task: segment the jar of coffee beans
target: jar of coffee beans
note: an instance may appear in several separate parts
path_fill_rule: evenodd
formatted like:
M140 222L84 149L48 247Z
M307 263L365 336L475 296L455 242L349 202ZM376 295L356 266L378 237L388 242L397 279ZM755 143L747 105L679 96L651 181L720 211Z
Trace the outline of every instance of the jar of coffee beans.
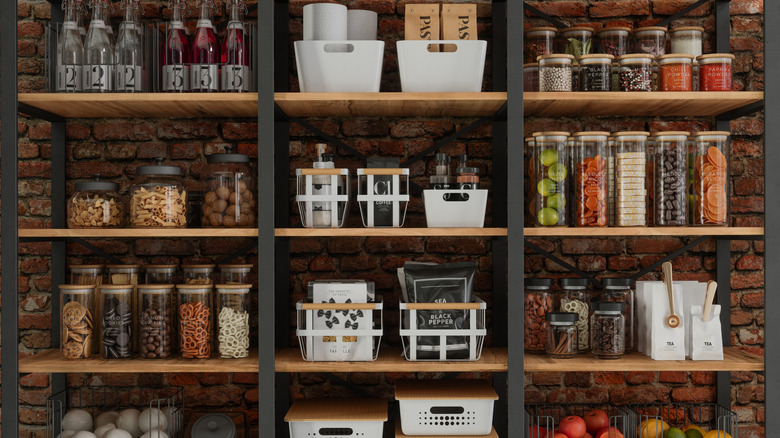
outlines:
M687 140L690 133L681 131L679 132L659 132L654 136L653 143L655 157L654 164L655 169L654 178L655 226L687 226L688 187L687 183L688 171L688 159Z
M625 350L624 340L625 332L625 321L622 312L625 307L625 303L609 302L597 302L591 304L594 312L591 318L591 350L594 356L598 359L618 359L624 354Z
M603 278L602 283L604 289L598 298L599 302L613 302L625 304L622 312L625 323L625 336L624 343L625 351L629 352L634 350L636 343L638 324L636 312L636 302L635 291L631 287L631 279L627 278Z
M249 156L232 152L232 148L226 147L226 153L211 154L207 158L208 164L203 173L205 191L202 203L202 226L207 227L253 227L256 223L256 189L253 174L249 164Z
M564 54L552 54L539 56L539 92L572 92L572 64L575 56Z
M539 278L535 279L525 279L525 307L524 330L525 349L526 353L543 354L546 352L546 314L553 311L553 296L550 290L553 280L549 278Z
M138 304L139 352L141 358L150 359L164 359L172 357L174 345L174 333L173 292L174 286L170 284L158 284L156 285L144 285L138 286L139 297Z

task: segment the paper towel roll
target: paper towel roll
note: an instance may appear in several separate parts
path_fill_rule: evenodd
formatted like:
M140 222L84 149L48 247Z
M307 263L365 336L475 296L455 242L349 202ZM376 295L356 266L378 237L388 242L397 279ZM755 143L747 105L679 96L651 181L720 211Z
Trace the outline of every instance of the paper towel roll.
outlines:
M303 30L304 40L346 40L347 36L348 20L347 7L344 5L329 3L314 3L303 6Z
M348 21L347 30L348 40L376 40L377 38L378 17L376 12L367 10L356 10L348 10Z

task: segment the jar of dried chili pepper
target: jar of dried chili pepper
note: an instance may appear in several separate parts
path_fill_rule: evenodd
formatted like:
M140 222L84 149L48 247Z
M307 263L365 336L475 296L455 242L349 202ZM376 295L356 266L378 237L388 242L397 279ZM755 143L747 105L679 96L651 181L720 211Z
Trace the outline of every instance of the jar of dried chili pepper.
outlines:
M609 132L593 131L575 133L572 151L572 166L574 187L572 201L574 205L573 210L573 224L578 227L604 227L608 225L608 206L607 171L608 155L607 140L609 136Z
M527 30L524 37L525 47L525 62L528 63L535 62L538 56L540 56L554 53L554 46L555 38L558 33L556 27L534 27Z

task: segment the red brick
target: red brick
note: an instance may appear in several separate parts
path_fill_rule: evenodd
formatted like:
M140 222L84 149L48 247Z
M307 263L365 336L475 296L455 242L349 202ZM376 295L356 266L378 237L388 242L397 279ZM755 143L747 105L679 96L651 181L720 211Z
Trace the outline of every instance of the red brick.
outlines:
M453 130L453 123L448 121L413 121L403 121L393 125L390 129L390 135L395 138L413 138L425 136L437 137L441 137L449 133Z
M594 383L598 385L624 385L626 382L625 378L624 373L620 372L594 372L593 375L594 379Z
M609 401L610 397L609 391L605 388L571 389L564 389L554 390L547 396L547 402L552 403L605 403Z
M576 266L579 269L586 272L600 272L605 270L607 266L607 262L605 257L601 256L589 256L587 255L578 257Z
M22 335L22 342L27 348L34 349L39 349L50 348L52 345L51 332L36 332Z
M18 318L19 322L18 326L20 330L29 329L37 329L42 330L51 329L52 325L52 321L51 315L38 313L32 314L24 313L20 313Z
M29 214L40 216L51 216L51 200L39 200L33 199L28 202L29 209L28 210Z
M202 138L212 138L218 136L218 122L191 120L176 120L178 121L162 122L157 129L157 135L159 139L179 139Z
M307 122L311 125L329 135L336 135L339 131L339 125L329 120L314 120ZM311 137L316 135L302 126L295 123L290 123L290 136L294 137L305 136Z
M141 256L177 255L192 255L195 251L195 246L193 241L183 240L153 240L140 240L136 241L136 255Z
M19 423L24 424L29 424L46 425L46 408L36 408L20 407L18 411L19 413Z
M640 16L645 16L650 14L649 2L646 0L636 0L631 2L621 1L602 1L591 4L589 11L591 17L618 17L639 15Z
M691 382L695 385L703 385L701 386L714 385L716 382L716 373L714 372L695 371L691 371Z
M560 265L556 262L552 260L545 258L544 263L545 269L550 272L567 273L570 271L568 269ZM571 257L559 257L562 261L570 265L574 266L578 263Z
M763 178L753 177L743 177L735 179L733 184L734 190L735 195L759 195L764 193L764 182Z
M477 255L486 253L486 249L485 240L476 238L445 238L432 238L428 239L427 250L432 253L459 254L464 254Z
M201 375L199 380L201 385L208 386L223 385L228 383L228 379L229 375L225 373L206 372Z
M316 256L310 263L308 268L312 271L335 271L338 266L338 259L332 257L326 256Z
M608 262L608 269L615 271L632 271L636 269L639 264L639 258L632 256L627 256L620 255L609 257Z
M730 129L733 135L762 135L764 130L764 124L761 120L753 118L744 117L734 120L732 120L730 124Z
M43 34L43 26L41 23L32 21L28 21L24 22L19 22L17 25L18 38L31 37L41 37Z
M73 158L78 160L91 159L102 158L103 152L107 149L104 145L95 143L85 142L74 145L72 149L72 154Z
M36 46L34 42L26 40L19 40L17 43L17 57L31 57L35 55L36 51Z
M762 270L764 266L764 257L748 254L743 256L736 262L735 267L739 270Z
M568 372L564 373L564 385L568 387L590 387L592 384L592 373L588 371L584 371L582 372Z
M52 288L51 276L40 276L34 280L35 288L40 292L51 292Z
M736 395L736 399L737 403L742 404L746 404L752 402L760 402L764 401L765 397L764 388L762 385L744 385L737 388Z
M764 199L761 197L731 197L731 209L732 213L764 213Z
M231 381L235 384L240 384L257 385L258 381L258 373L234 373Z
M561 251L564 254L614 254L622 252L622 245L617 239L565 239L562 240Z
M389 131L389 124L386 120L373 118L371 119L349 119L342 122L341 130L344 135L351 136L386 136Z
M731 280L731 285L732 289L740 289L761 288L764 284L764 277L763 272L757 271L759 272L732 273Z
M250 140L257 139L258 131L258 126L256 122L226 122L222 124L222 131L223 137L227 140Z
M303 238L299 239L290 239L290 252L295 254L314 253L319 253L323 251L323 246L319 240L312 238Z
M136 157L137 150L138 144L131 142L133 143L116 144L112 144L110 147L106 148L106 158L114 160L127 160Z
M655 378L655 373L647 371L637 371L633 372L629 372L626 377L626 382L630 384L643 384L652 383Z
M199 144L193 143L174 143L170 145L170 159L193 159L199 157L201 153L201 148Z
M222 255L231 254L246 246L249 242L245 239L203 239L201 242L201 251L203 254L214 255Z
M377 257L364 254L352 256L343 256L340 260L340 268L344 271L366 271L375 269L378 265L378 261Z
M47 20L51 18L51 8L49 4L44 3L42 4L37 4L33 5L34 18L38 19L45 19Z
M206 407L210 406L214 407L235 406L240 405L243 399L244 392L241 388L217 387L206 389L200 389L193 387L185 387L184 396L187 401L189 406L201 406Z
M624 388L616 387L611 388L610 393L610 403L621 405L629 403L665 403L669 401L669 388L660 388L643 386L641 387L628 387Z
M425 249L424 240L421 238L412 238L404 237L400 238L372 237L366 238L365 245L366 251L370 253L423 253Z
M682 242L679 238L667 237L661 238L632 238L628 239L626 244L628 252L640 254L667 254L677 250L682 247Z
M338 254L355 254L361 251L361 243L360 239L350 238L334 238L329 240L328 241L328 249L329 253Z
M39 146L34 143L18 143L18 157L21 159L26 159L37 158L39 155Z
M96 122L93 126L93 135L95 139L103 141L110 140L123 140L140 141L153 139L154 135L154 131L153 127L145 123L119 122Z
M764 341L764 334L763 329L758 329L740 328L738 332L739 341L745 345L763 345Z
M19 382L21 386L26 387L32 387L45 388L49 386L49 375L42 373L31 373L21 377Z
M658 379L659 383L686 383L688 380L688 376L687 372L683 371L660 371Z
M695 0L652 0L653 15L673 15L686 7L690 6L691 4L695 3ZM686 16L704 16L710 13L711 3L706 3L703 5L686 14Z
M32 259L30 260L25 260L21 261L20 266L20 271L27 274L42 273L49 271L49 264L47 260L43 259Z
M99 174L105 178L112 178L117 177L123 174L122 166L111 162L72 162L67 164L67 176L70 178L85 179L89 179L95 174Z
M89 127L82 125L77 123L69 122L66 127L66 138L69 140L83 140L89 138L91 131Z
M731 323L733 326L748 325L753 322L753 317L752 313L744 310L738 309L732 309L731 314Z
M540 2L529 2L530 5L549 15L556 17L582 17L586 16L586 3L582 2L574 1L546 2ZM530 17L534 17L534 15L527 11L526 15Z
M672 397L672 401L677 402L704 403L705 402L714 402L716 398L715 387L684 387L682 388L674 388L671 393Z
M762 14L764 9L763 6L764 0L734 0L730 2L730 14L735 15L749 15Z
M17 17L20 18L26 18L30 16L31 7L30 6L27 2L19 1L17 3ZM49 6L45 4L44 4L40 6Z
M379 14L392 14L395 12L396 4L396 0L358 0L354 3L353 8L358 9L364 9L371 10Z

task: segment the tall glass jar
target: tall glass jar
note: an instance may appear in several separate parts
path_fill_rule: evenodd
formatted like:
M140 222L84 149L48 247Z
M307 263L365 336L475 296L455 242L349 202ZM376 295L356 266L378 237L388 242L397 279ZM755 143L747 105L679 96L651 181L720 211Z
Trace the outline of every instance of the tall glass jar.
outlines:
M60 328L61 338L60 342L62 355L66 359L82 359L91 357L95 340L93 336L93 329L97 322L93 318L95 306L95 287L90 285L59 285L61 324Z
M625 278L602 278L603 291L599 299L602 303L623 303L625 306L621 311L625 321L625 352L633 351L635 345L637 333L637 321L635 295L635 291L631 287L631 279Z
M607 144L608 132L592 131L594 132L579 132L574 134L574 142L571 154L572 154L573 183L574 187L572 200L574 203L572 220L575 226L580 227L592 226L599 227L605 227L608 223L608 192L607 183L608 151Z
M217 333L218 351L221 358L244 358L249 356L249 303L251 284L219 284L216 288L218 302Z
M561 43L563 46L563 53L574 56L576 58L582 55L592 54L592 45L593 29L589 27L570 27L562 30L559 32Z
M697 58L699 65L699 91L732 91L732 78L733 72L732 65L735 59L735 55L731 54L709 54L702 55Z
M568 226L566 207L569 182L569 163L567 141L569 132L542 132L534 136L534 153L533 157L535 181L530 182L535 186L536 191L535 196L536 226Z
M145 284L175 284L177 275L178 265L174 264L161 264L157 265L144 265L145 273Z
M578 330L577 349L580 353L589 350L589 328L590 306L590 294L587 289L588 285L588 280L579 278L564 278L559 280L561 291L559 295L559 304L558 308L560 312L571 312L578 316L573 323Z
M104 265L100 264L93 265L69 265L70 277L70 284L83 285L99 285L103 283L103 273Z
M618 58L619 66L619 87L620 91L652 91L653 87L653 56L645 54L632 54L628 55L624 55Z
M692 178L691 202L693 215L692 220L692 225L728 225L729 211L729 139L730 133L726 131L698 132L692 136L689 146L689 162L691 169L689 174Z
M126 265L107 265L108 275L108 283L111 284L125 285L129 284L137 286L140 282L141 265L137 264L128 264Z
M251 264L226 264L219 266L220 274L219 280L221 284L251 284L251 280L250 276L253 265Z
M546 331L546 351L549 356L556 359L570 359L576 357L578 350L578 330L574 323L578 317L577 313L561 312L546 313L546 320L547 324Z
M249 155L233 153L231 147L226 147L226 153L211 154L207 158L208 164L203 172L203 180L206 190L202 205L203 216L202 225L208 227L252 227L256 225L256 189L254 181L254 174L249 164Z
M214 272L216 265L214 264L191 264L187 265L182 265L183 278L184 284L193 284L210 285L214 283Z
M138 323L139 341L138 345L140 357L147 359L166 359L173 356L175 346L174 301L174 284L158 284L156 285L142 285L138 287Z
M563 54L553 54L549 55L544 55L539 57L539 92L572 92L573 78L572 63L575 58L571 55Z
M671 53L678 54L687 54L691 55L695 58L702 55L702 45L704 28L696 26L685 26L672 29L669 32L671 43Z
M532 63L536 61L539 56L554 53L554 48L555 38L558 32L557 28L553 27L534 27L527 30L525 33L524 41L525 45L525 56L524 58L526 63Z
M213 312L212 301L212 287L208 285L177 285L178 297L178 318L179 324L180 354L183 359L202 359L211 357Z
M656 157L655 152L655 137L650 136L647 141L647 161L646 170L647 180L646 185L648 193L646 199L646 226L650 227L655 226L655 205L656 193L655 189L656 185L655 178L655 162Z
M525 296L524 337L525 353L544 354L546 351L546 322L545 315L550 312L554 311L553 302L553 295L550 289L554 280L547 278L541 278L533 279L525 278Z
M659 91L692 91L693 87L692 83L693 75L692 66L693 56L685 54L671 54L658 57L658 62L659 68L658 79L659 83L658 88Z
M579 70L579 65L575 62L572 66L572 91L580 91Z
M137 168L137 177L131 187L130 218L130 226L135 227L187 227L187 190L183 181L181 168L177 166L166 166L162 165L163 158L158 158L156 165L141 166Z
M608 27L600 29L597 34L599 45L602 53L611 55L614 57L618 57L628 53L629 45L629 41L631 29L628 27Z
M687 226L688 183L687 142L689 132L679 132L658 132L653 138L653 142L655 161L654 179L655 183L654 197L655 207L655 226Z
M536 216L534 208L535 196L536 189L534 184L530 183L537 180L534 175L535 168L533 159L534 143L534 137L525 137L524 160L526 172L523 172L524 178L524 186L526 189L524 195L525 211L524 226L529 227L534 225Z
M647 142L649 133L644 131L634 132L629 131L615 133L615 194L616 226L647 226L647 199L648 195L647 178Z
M130 285L101 285L99 289L99 302L98 307L101 316L99 328L101 357L105 359L125 359L130 358L134 350L135 338L133 319L133 295L134 287Z
M616 214L615 201L616 197L615 192L615 170L616 150L615 148L616 144L613 136L610 135L607 140L607 197L608 201L607 205L608 217L608 226L612 227L616 226Z
M119 184L107 181L101 181L99 174L94 176L94 181L79 182L75 183L75 191L69 200L67 206L68 218L67 222L68 228L120 228L125 226L126 212L124 201L119 194Z
M533 62L524 64L523 69L523 92L539 92L539 66L538 62Z
M600 54L593 54L591 55L584 55L578 58L579 70L579 91L587 92L588 91L610 91L612 83L612 65L613 59L612 55Z
M591 318L591 350L594 356L598 359L619 359L626 352L625 345L625 320L622 313L625 306L623 303L604 302L597 302L592 305L594 312Z
M667 35L667 29L664 27L648 26L650 27L641 27L634 30L634 52L642 54L647 54L658 57L665 54Z

